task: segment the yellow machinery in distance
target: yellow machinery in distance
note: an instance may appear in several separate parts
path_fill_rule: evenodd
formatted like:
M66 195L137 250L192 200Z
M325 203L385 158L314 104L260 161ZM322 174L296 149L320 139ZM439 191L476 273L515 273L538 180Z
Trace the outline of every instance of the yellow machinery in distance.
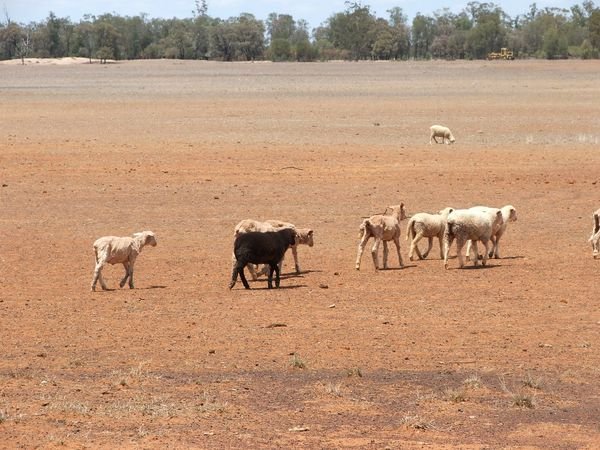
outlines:
M514 60L514 56L513 51L508 49L509 48L501 48L500 52L492 52L488 53L487 58L489 60Z

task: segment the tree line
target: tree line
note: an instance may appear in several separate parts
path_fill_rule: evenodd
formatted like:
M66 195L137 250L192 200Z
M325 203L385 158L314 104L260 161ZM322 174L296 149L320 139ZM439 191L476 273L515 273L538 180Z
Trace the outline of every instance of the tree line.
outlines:
M288 14L271 13L263 22L247 12L224 20L208 16L207 0L196 0L194 9L189 18L177 19L150 18L144 14L123 17L115 14L87 15L77 22L50 13L44 21L25 24L13 22L5 8L5 18L0 23L0 60L30 57L85 57L105 62L109 59L122 60L167 58L230 61L270 60L275 61L358 60L455 59L481 59L503 47L511 48L517 58L598 58L600 54L600 9L590 0L586 0L569 8L539 8L533 2L523 14L511 17L495 3L471 1L457 14L445 8L428 15L419 13L410 21L399 6L389 9L385 18L375 16L369 5L358 2L346 2L346 10L331 15L324 23L309 31L309 24Z

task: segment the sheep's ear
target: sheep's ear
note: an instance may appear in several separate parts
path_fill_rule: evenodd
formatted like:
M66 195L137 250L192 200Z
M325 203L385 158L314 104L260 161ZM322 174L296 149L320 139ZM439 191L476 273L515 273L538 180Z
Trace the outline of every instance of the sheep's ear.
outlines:
M311 228L308 232L309 237L310 236L313 235L313 231Z

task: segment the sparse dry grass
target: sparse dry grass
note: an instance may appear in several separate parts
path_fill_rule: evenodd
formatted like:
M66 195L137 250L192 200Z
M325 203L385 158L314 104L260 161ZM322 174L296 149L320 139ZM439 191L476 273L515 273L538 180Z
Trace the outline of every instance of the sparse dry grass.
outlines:
M528 372L526 376L523 380L522 383L524 386L538 390L542 390L544 383L544 381L542 377L537 377Z
M499 378L501 388L504 392L510 396L512 405L523 408L534 408L536 403L533 395L521 391L517 392L514 392L508 388L505 381L503 377Z
M469 376L463 381L463 385L468 388L472 388L472 389L481 387L483 385L480 377L476 374L473 374Z
M341 397L342 395L341 387L342 387L340 383L336 383L330 382L325 385L325 392L330 395L337 397Z
M361 370L359 367L355 367L347 370L346 373L347 377L362 377L363 375Z
M424 419L417 415L412 416L406 416L401 419L401 424L414 429L420 430L424 430L433 429L434 427L433 421L428 421Z
M290 364L293 368L304 369L306 368L306 364L304 360L299 356L295 353L290 359Z
M460 403L466 401L466 394L464 390L465 389L457 389L449 388L444 391L444 398L448 401L455 403Z

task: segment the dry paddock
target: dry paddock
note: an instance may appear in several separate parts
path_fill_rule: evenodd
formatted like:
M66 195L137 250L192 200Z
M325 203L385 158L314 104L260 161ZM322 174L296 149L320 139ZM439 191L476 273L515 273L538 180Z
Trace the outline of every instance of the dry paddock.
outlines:
M590 256L591 213L600 206L600 61L565 61L254 64L160 61L97 65L0 65L0 420L2 447L278 448L597 448L600 443L598 272L600 263ZM366 251L361 272L353 270L361 218L403 201L410 213L476 205L515 205L520 216L503 239L503 259L490 261L488 268L458 270L455 258L446 272L435 248L427 261L407 262L407 242L401 237L407 267L399 271L393 250L390 270L375 272ZM264 280L229 291L233 226L242 218L277 218L315 229L315 247L299 249L304 272L295 276L286 263L281 289L268 291ZM126 235L145 229L155 231L159 246L144 250L136 265L136 289L90 293L94 239L105 234ZM454 146L428 145L428 127L435 122L450 126L457 140ZM116 288L122 268L105 268L108 285Z

